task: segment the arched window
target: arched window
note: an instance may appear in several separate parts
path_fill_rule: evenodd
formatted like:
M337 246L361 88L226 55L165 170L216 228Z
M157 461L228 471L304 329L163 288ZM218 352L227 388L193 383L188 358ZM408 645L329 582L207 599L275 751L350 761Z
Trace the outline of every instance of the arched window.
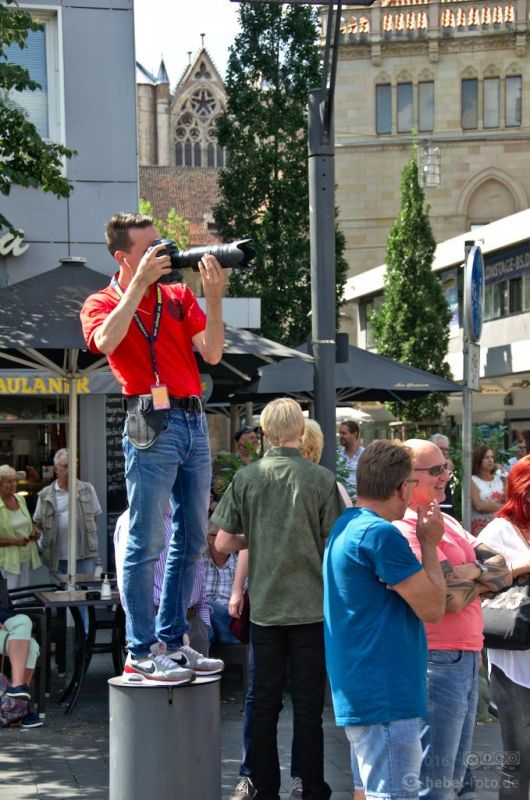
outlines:
M184 166L183 146L181 142L177 142L175 151L176 157L176 165L179 166Z
M192 166L192 144L190 140L188 139L185 143L184 147L185 155L185 166Z
M207 166L210 167L215 167L215 148L214 144L210 142L207 146Z
M194 166L197 167L203 166L202 165L201 145L200 142L196 141L194 145Z

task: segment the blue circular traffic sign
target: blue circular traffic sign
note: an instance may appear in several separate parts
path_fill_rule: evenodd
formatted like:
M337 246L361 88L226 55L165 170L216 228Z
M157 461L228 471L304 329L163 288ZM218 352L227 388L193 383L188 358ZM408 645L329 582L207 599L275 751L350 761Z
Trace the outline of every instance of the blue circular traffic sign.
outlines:
M484 312L484 288L485 284L484 275L484 261L480 247L475 245L470 250L467 257L465 265L465 297L464 320L465 332L469 338L474 342L478 342L480 338L482 331Z

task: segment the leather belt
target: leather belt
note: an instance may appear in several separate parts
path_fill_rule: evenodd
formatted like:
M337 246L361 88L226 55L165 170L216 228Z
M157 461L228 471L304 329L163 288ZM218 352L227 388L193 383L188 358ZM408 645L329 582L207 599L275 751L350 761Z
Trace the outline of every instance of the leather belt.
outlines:
M202 410L201 400L197 397L182 397L182 398L170 396L169 400L171 409L180 409L189 412L196 412ZM144 411L152 409L152 398L150 394L143 395L125 396L124 401L125 408L128 412L139 409Z

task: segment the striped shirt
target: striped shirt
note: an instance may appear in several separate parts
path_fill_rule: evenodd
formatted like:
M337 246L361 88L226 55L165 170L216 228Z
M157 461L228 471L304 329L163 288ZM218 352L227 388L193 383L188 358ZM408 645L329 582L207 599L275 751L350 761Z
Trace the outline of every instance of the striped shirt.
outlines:
M121 602L126 614L127 612L123 590L123 566L129 529L129 510L127 509L117 520L114 536L116 575ZM210 610L204 590L205 568L201 558L197 563L197 569L190 602L190 607L196 607L197 615L208 627L210 624ZM159 558L154 567L154 582L153 601L155 608L159 606L169 545L173 533L172 526L171 512L164 514L165 538L165 546Z

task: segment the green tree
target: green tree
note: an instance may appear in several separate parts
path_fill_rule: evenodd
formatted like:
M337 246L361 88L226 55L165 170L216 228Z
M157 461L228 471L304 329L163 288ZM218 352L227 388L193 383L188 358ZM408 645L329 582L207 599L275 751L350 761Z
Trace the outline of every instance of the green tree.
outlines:
M30 33L40 29L40 25L34 21L29 13L18 8L7 8L7 6L16 4L15 0L6 0L0 7L0 192L7 197L10 193L12 186L39 188L58 197L68 197L72 190L72 185L63 174L63 157L71 157L76 152L58 144L43 141L34 125L28 120L25 111L13 100L12 92L34 91L40 87L30 76L26 69L10 62L6 49L12 45L26 48ZM16 230L6 217L0 213L0 227L5 226L12 231Z
M436 244L430 224L423 191L419 183L415 148L401 175L401 208L388 236L386 252L386 270L384 286L384 302L372 316L377 350L382 355L444 377L451 377L450 369L444 359L448 351L450 311L443 295L440 279L431 271ZM438 420L447 402L445 395L433 394L426 398L411 400L405 403L390 403L389 407L394 415L405 421L417 421Z
M179 216L174 208L170 209L165 220L154 218L151 201L140 199L139 206L140 213L153 218L154 225L159 232L162 238L171 239L175 241L179 249L184 249L188 246L190 238L190 222Z
M259 296L262 301L262 334L287 345L295 345L307 338L311 328L309 313L311 306L310 279L309 218L307 162L307 106L309 90L320 85L321 79L315 10L305 7L260 3L240 6L239 14L241 30L230 51L226 81L227 108L218 125L219 142L229 152L229 164L220 174L221 201L214 211L215 221L224 240L249 236L253 239L257 254L254 272L232 272L228 293L237 296ZM337 300L339 304L348 266L343 257L344 239L338 231L336 269Z

